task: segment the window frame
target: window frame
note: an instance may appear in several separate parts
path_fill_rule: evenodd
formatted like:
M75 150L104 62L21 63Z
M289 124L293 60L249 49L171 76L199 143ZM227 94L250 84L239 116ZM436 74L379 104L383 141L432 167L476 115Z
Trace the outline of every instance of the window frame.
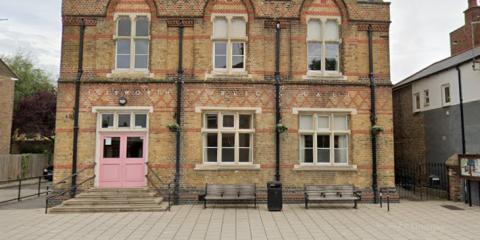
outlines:
M307 72L307 76L342 76L341 67L341 55L340 57L342 42L341 17L329 17L311 16L307 16L306 23L306 59L307 61L306 66ZM309 61L310 55L308 51L308 47L309 43L321 43L321 70L309 70ZM337 44L338 46L336 59L337 63L337 70L326 70L326 63L327 53L326 46L329 44ZM338 28L338 39L327 39L325 35L326 35L326 23L329 21L336 21ZM321 39L315 39L311 37L308 31L310 21L319 21L321 30Z
M350 164L351 132L351 128L350 124L351 120L351 114L345 113L337 113L315 112L316 113L308 112L303 112L298 114L298 138L299 136L298 146L299 152L298 159L301 166L349 166ZM346 163L335 163L335 136L347 136L346 159ZM302 157L301 149L302 150L301 142L304 135L312 135L313 139L313 159L312 163L303 162ZM327 134L329 137L329 162L319 162L318 155L318 136L326 136ZM300 118L307 115L312 116L312 124L313 130L303 130L300 125ZM347 129L345 130L335 130L335 124L334 117L346 117ZM318 129L318 117L323 116L329 116L329 129Z
M429 89L425 89L423 92L424 103L424 107L429 107L430 105L430 94Z
M417 112L421 110L421 97L419 92L417 92L413 94L413 106L414 112Z
M247 57L248 43L248 16L245 14L213 14L211 17L212 31L211 35L212 49L212 70L214 74L246 74ZM215 57L216 55L215 50L216 46L216 42L226 42L226 68L216 68L215 63ZM243 57L243 68L233 68L233 43L242 43L244 48ZM245 23L245 36L241 37L233 37L231 32L232 26L232 20L238 18L242 19ZM216 37L215 34L215 18L223 18L227 21L226 38Z
M148 73L150 71L151 45L151 15L148 13L116 13L114 17L115 21L115 31L113 37L115 44L115 55L114 72L144 72ZM130 68L118 68L118 40L130 40ZM136 40L147 40L148 43L147 54L140 54L147 56L146 68L137 68L136 65L136 58L135 60L137 54L136 49ZM138 18L147 18L148 22L148 36L136 36L136 24ZM118 21L123 18L128 18L130 21L130 36L118 36L119 29Z
M98 112L97 121L97 128L99 132L108 131L148 131L149 127L149 112L147 111L131 110L133 111L104 111ZM109 114L113 115L113 126L104 128L102 125L102 119L103 115L111 115ZM119 115L130 115L130 123L129 127L121 127L117 124L119 124ZM136 115L145 115L146 117L146 127L144 128L135 126L135 121Z
M254 161L254 144L255 126L254 122L255 117L255 113L251 111L230 111L208 111L202 112L202 126L201 130L202 138L202 162L206 165L253 165ZM222 162L222 150L223 146L222 139L222 134L233 134L235 135L234 152L234 162ZM213 147L208 147L207 142L207 135L212 133L217 135L217 162L208 162L207 149ZM241 129L239 123L240 115L250 115L250 129ZM234 127L232 128L228 127L224 129L223 125L223 115L234 115ZM213 129L211 128L207 128L207 115L214 115L217 114L217 128ZM250 134L249 147L240 147L240 134ZM250 149L248 162L240 162L240 148L245 149Z
M441 85L441 92L442 102L442 106L450 106L452 102L452 97L451 92L452 94L451 89L452 89L450 83L445 84ZM449 97L447 102L447 100L445 91L448 87Z

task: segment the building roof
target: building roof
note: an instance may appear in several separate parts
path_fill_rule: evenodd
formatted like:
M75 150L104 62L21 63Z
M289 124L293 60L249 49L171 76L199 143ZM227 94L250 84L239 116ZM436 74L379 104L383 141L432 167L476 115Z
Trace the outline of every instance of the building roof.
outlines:
M472 58L480 56L480 47L476 48L468 51L458 55L452 56L434 63L405 79L394 85L394 88L397 88L419 80L424 78L435 74L452 68L469 61L473 59Z
M0 60L0 76L3 76L9 78L18 78L17 76L10 68L1 58Z

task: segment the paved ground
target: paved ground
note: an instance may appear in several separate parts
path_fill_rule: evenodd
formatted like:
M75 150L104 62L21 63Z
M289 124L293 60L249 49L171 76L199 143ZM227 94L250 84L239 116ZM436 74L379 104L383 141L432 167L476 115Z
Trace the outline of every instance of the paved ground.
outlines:
M358 210L337 207L331 208L316 208L305 210L302 205L285 205L283 212L268 212L265 205L261 205L256 209L251 208L217 207L204 210L200 205L183 205L173 207L171 212L153 213L116 213L45 215L42 208L34 208L43 206L41 199L34 199L23 203L27 208L15 207L16 204L0 207L0 239L163 239L314 239L480 239L480 207L469 208L460 203L442 202L415 202L403 201L399 204L393 204L390 213L376 205L361 204ZM440 206L445 204L457 206L466 209L455 211Z

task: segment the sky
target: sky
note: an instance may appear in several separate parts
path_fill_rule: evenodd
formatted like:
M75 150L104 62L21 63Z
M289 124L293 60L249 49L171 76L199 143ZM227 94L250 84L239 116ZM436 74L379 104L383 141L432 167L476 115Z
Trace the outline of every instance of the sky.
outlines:
M450 56L449 33L464 24L464 18L463 11L467 9L467 0L391 0L391 17L392 23L390 37L391 66L392 82L398 82L436 61ZM8 21L0 21L0 55L12 55L19 51L27 53L38 63L41 68L45 69L53 75L58 77L60 62L61 40L61 0L0 0L0 19L8 19Z

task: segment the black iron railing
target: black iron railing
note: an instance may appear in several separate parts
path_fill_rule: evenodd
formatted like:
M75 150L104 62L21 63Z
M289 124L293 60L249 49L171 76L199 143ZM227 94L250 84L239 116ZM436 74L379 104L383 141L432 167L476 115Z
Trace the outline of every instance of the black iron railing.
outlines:
M395 180L398 192L401 198L404 198L412 200L428 200L443 199L447 198L448 184L448 178L447 169L445 163L424 163L422 164L409 165L405 164L397 164L395 167Z
M147 173L145 176L152 187L156 190L159 195L164 196L166 195L168 204L167 210L170 211L171 207L172 193L173 195L172 189L173 181L168 182L168 183L162 180L152 168L148 163L146 163L147 169ZM151 175L162 185L167 187L159 187L155 182L150 175Z
M32 197L36 196L39 197L43 194L48 194L48 185L46 191L41 191L42 181L43 178L51 175L42 175L44 176L31 177L5 181L0 181L0 186L4 185L5 184L9 184L13 183L18 182L18 183L17 187L18 191L17 197L11 199L0 201L0 204L2 204L14 201L20 201L23 199ZM25 185L26 184L21 184L25 182L25 181L34 180L34 179L38 179L37 188L37 192L33 194L22 196L22 189ZM11 186L15 188L15 185ZM33 184L29 184L27 185L31 185Z
M64 196L68 193L70 194L70 198L74 198L79 187L84 184L94 179L95 179L95 175L91 176L87 178L83 181L77 184L73 185L68 188L62 187L59 188L63 190L61 190L57 192L54 192L56 188L60 185L64 185L67 184L67 181L73 179L71 178L75 176L77 177L78 176L85 171L93 168L95 167L95 163L93 163L93 167L92 166L86 167L78 171L74 174L72 174L60 180L52 185L51 189L50 190L47 186L47 194L48 196L51 191L53 193L45 199L45 213L46 215L50 206L50 202L54 200L58 200L61 196L63 198L59 201L63 201L69 198Z

